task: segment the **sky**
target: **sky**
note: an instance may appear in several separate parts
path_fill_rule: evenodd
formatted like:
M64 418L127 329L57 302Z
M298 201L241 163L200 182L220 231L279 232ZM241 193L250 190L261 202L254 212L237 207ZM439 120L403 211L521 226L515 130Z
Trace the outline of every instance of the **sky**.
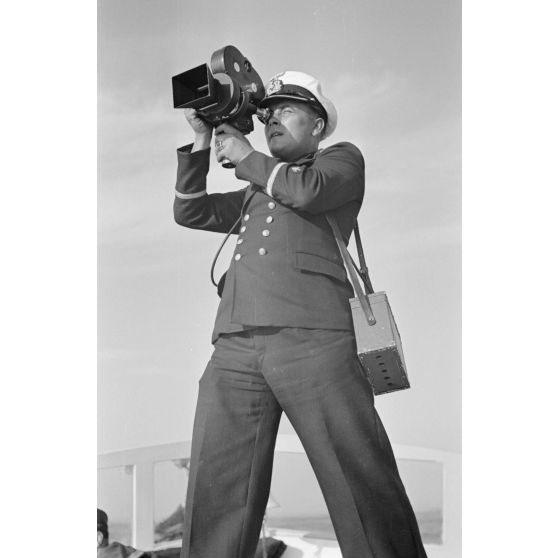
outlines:
M338 129L322 146L349 140L362 150L366 164L366 196L358 221L375 290L387 291L402 339L412 389L378 397L376 405L393 442L460 452L461 377L461 9L458 1L360 0L197 2L174 0L98 0L98 452L190 439L198 382L211 353L210 335L219 299L209 279L210 262L222 239L218 234L184 229L173 222L172 209L176 171L176 149L193 139L182 113L172 107L171 76L209 61L213 52L228 44L234 45L249 59L264 81L281 70L300 70L316 76L339 112ZM213 161L208 181L209 192L231 191L245 185ZM255 131L247 137L256 149L267 152L261 126L255 121ZM219 259L217 275L225 269L233 247L229 245ZM289 424L283 421L280 432L291 433Z

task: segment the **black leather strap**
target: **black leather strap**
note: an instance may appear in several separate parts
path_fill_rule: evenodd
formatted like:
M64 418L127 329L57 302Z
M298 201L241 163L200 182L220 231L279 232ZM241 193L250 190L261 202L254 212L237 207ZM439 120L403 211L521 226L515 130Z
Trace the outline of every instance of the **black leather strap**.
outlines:
M361 285L358 279L357 268L352 259L344 242L337 223L331 215L326 214L326 218L332 229L351 282L356 295L357 295L366 319L369 325L374 325L376 321L371 308L368 298L365 294Z
M369 325L374 325L376 322L370 302L361 287L356 270L357 268L351 257L343 239L336 220L330 215L326 213L326 218L332 231L340 251L352 285L366 319Z
M240 215L236 221L226 235L224 239L218 249L213 259L210 271L210 278L213 285L218 288L218 293L220 297L224 283L225 274L220 278L219 284L215 282L214 273L216 263L221 252L225 244L241 220L244 209L255 194L257 190L255 190L244 200L241 210Z
M356 246L359 259L360 268L359 273L368 294L373 294L374 292L371 280L367 268L359 230L358 221L355 221L354 231ZM353 265L357 266L355 265L353 260Z

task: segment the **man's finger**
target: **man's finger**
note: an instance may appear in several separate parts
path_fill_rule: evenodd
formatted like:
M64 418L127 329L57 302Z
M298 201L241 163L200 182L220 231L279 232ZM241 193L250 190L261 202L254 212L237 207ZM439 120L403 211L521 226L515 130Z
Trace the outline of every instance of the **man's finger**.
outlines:
M233 134L238 130L231 125L226 123L222 123L217 127L216 128L216 133L226 133Z

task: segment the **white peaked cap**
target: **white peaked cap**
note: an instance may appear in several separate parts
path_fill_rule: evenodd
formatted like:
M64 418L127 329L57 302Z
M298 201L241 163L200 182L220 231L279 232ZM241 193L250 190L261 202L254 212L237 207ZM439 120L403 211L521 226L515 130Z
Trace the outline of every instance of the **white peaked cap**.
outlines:
M294 71L284 71L273 76L265 86L266 97L260 102L259 107L264 108L272 102L281 99L291 99L306 102L318 109L326 118L326 126L323 134L323 138L330 136L336 128L337 122L337 112L334 105L328 98L323 95L321 84L317 79L310 75L302 72Z

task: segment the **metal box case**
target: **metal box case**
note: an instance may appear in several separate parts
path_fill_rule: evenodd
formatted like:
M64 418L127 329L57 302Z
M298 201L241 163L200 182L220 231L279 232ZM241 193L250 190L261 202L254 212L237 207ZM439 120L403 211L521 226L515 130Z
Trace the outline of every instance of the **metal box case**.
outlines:
M404 360L400 336L385 292L376 292L367 296L376 321L374 325L368 325L358 297L350 299L358 356L366 376L372 387L374 394L378 395L408 388L410 387Z

